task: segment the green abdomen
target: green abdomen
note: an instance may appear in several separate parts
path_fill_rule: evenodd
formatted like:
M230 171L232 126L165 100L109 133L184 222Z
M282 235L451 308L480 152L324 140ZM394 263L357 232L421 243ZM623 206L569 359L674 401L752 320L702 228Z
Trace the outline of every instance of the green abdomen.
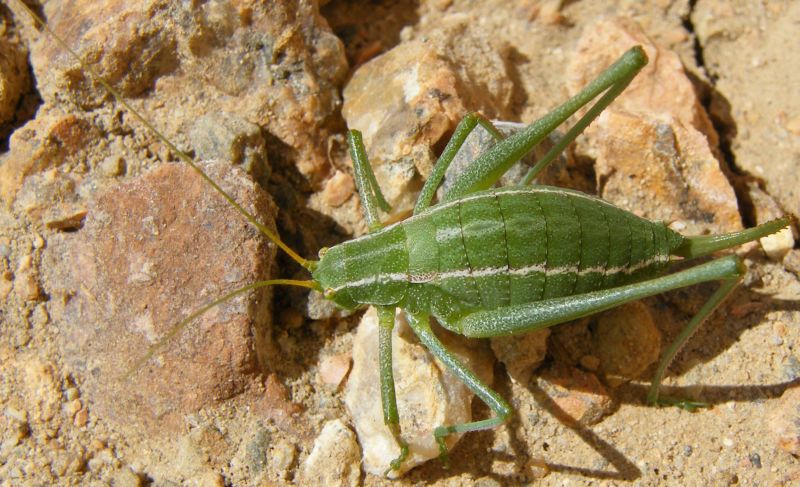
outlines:
M660 272L668 262L670 250L683 238L661 223L648 221L583 193L545 186L507 188L482 192L433 208L402 223L407 243L409 284L404 305L411 310L427 310L443 318L454 317L474 309L489 309L608 288L643 279Z

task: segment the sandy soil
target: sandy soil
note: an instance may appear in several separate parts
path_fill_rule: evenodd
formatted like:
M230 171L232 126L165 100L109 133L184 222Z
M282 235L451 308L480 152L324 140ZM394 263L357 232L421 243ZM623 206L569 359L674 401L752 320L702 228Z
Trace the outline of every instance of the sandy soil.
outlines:
M755 243L738 250L749 268L744 283L696 335L671 367L666 382L670 394L698 399L711 406L694 412L644 405L652 368L623 377L602 373L592 336L597 321L560 326L550 335L545 363L533 376L511 378L486 342L472 344L493 363L494 386L517 410L511 421L498 429L465 435L452 451L449 469L433 459L394 481L362 471L361 452L344 399L359 315L343 317L297 290L278 288L273 296L250 292L213 312L156 351L149 364L123 374L181 318L232 289L266 277L307 278L302 269L285 256L270 259L274 249L190 171L176 168L178 156L111 97L15 4L0 4L0 200L0 407L0 481L5 485L519 485L533 483L548 485L793 485L800 482L797 391L800 374L800 250L791 238L772 244L769 256ZM365 231L344 142L346 127L371 116L389 127L368 143L381 180L398 208L408 204L460 116L472 109L502 120L531 122L568 97L581 73L574 61L588 51L586 35L604 21L627 26L661 54L650 63L673 56L676 68L655 89L684 115L670 115L675 157L628 156L645 164L614 164L620 154L602 145L603 129L581 138L555 180L601 196L642 215L677 222L686 233L729 230L800 212L797 176L800 163L800 93L795 90L800 51L785 48L795 42L800 6L793 2L645 1L344 2L207 2L194 7L153 0L135 8L123 2L69 1L34 5L53 28L171 140L200 158L225 160L211 169L244 205L306 257ZM389 83L359 92L358 75L380 78L368 62L387 52L431 74L428 83L440 96L396 109L382 104L390 94ZM664 347L715 288L711 285L646 300ZM644 182L661 181L656 165L678 168L679 178L648 194ZM557 389L559 366L585 379L572 389ZM570 400L585 401L597 417L576 418ZM487 416L487 408L474 400L473 415ZM326 424L333 424L326 442L317 440Z

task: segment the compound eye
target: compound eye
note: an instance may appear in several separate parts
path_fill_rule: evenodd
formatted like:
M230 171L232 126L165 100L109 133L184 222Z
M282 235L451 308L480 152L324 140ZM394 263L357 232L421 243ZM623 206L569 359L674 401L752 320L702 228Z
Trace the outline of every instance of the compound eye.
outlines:
M324 257L324 255L328 252L329 248L327 247L323 247L319 249L318 256L320 259Z

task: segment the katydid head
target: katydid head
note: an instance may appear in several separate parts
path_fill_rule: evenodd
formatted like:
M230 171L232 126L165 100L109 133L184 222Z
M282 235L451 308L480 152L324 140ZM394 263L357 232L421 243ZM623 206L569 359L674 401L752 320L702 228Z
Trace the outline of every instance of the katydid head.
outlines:
M364 305L399 305L405 298L408 286L408 253L406 249L405 231L402 226L391 226L382 230L324 249L320 253L320 260L310 269L317 289L321 289L325 297L344 309L352 310Z
M319 254L320 258L312 272L313 279L321 289L325 298L333 302L338 306L347 310L356 310L361 304L354 300L346 285L348 280L345 265L346 259L343 245L327 248L323 248Z

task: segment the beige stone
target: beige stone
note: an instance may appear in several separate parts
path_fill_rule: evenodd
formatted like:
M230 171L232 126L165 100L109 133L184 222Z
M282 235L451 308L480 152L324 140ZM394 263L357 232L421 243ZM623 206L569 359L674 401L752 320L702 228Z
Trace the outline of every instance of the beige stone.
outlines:
M393 369L402 437L409 445L409 456L398 471L389 472L389 477L397 477L414 467L440 454L432 432L436 427L471 421L472 393L456 376L437 361L417 340L402 315L398 313L393 334ZM378 327L376 311L371 308L362 318L353 345L353 367L345 391L345 402L363 449L363 463L365 471L380 476L387 470L389 463L399 455L400 449L383 421L378 364ZM440 339L472 370L486 382L491 383L491 362L481 350L458 345L457 341L440 334ZM447 438L447 444L451 449L461 435L452 435Z
M361 453L355 434L339 419L326 422L319 436L315 439L313 449L301 466L301 484L310 486L355 487L360 486L361 468Z

